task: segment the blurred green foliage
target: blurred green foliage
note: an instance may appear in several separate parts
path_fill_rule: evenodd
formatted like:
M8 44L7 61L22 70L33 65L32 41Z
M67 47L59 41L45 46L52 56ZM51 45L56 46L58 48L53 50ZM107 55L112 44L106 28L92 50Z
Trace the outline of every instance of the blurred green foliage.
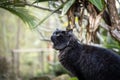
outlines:
M78 80L78 78L74 77L72 78L68 79L70 80Z
M120 54L120 43L113 38L111 37L110 33L105 30L101 28L100 31L101 35L102 35L100 40L102 45L107 48L111 50L113 50Z

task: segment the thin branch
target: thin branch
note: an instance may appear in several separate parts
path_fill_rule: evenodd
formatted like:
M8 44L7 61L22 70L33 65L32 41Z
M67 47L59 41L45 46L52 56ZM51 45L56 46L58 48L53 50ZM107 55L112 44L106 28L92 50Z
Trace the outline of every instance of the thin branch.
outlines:
M31 4L27 3L25 3L25 5L33 7L44 10L52 12L54 11L56 11L48 8L46 8L42 7ZM61 14L61 11L57 11L55 12Z
M65 2L63 0L59 0L63 3Z
M51 10L51 9L38 6L32 4L26 3L25 4L25 5L30 6L37 8L44 10L50 11L54 11L55 10Z
M37 32L41 35L40 36L43 38L40 40L45 41L51 42L51 40L46 38L37 28Z

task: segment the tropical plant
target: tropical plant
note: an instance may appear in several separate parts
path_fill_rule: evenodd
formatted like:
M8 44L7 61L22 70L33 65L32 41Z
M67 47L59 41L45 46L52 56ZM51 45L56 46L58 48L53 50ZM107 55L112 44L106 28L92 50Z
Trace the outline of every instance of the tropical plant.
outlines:
M29 10L25 8L25 2L26 4L25 0L0 0L0 8L4 9L19 17L22 21L23 19L23 22L29 25L29 27L33 28L36 24L38 22L38 18L34 16L31 14L30 14Z
M98 40L97 33L99 33L99 28L103 27L106 31L110 33L113 38L120 42L120 25L119 12L118 14L116 3L120 3L119 2L118 0L37 0L33 3L47 2L49 3L50 9L54 9L50 15L49 15L38 24L38 25L42 23L42 22L48 18L48 16L49 16L54 13L60 13L63 15L61 16L66 15L67 15L68 19L68 26L65 28L68 30L75 28L78 28L78 30L80 34L81 37L84 30L82 29L86 29L86 39L87 43L93 42L97 42ZM85 20L87 22L86 25L83 26L84 22L83 21Z

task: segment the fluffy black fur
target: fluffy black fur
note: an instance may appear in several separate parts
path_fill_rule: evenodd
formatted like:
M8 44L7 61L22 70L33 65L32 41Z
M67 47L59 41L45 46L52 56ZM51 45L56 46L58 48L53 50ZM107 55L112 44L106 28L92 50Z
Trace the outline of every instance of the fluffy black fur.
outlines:
M59 58L59 60L63 66L76 76L80 80L120 80L120 56L113 52L107 49L102 48L88 45L82 44L80 44L76 37L75 37L71 31L70 31L56 30L51 37L52 42L55 49L60 51Z

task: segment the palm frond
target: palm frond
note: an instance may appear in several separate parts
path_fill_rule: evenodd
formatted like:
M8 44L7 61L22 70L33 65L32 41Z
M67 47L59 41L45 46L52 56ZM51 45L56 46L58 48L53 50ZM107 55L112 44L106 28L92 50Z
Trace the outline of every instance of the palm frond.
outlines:
M34 28L34 27L37 23L39 20L39 19L31 14L30 13L27 9L23 8L19 7L21 8L15 7L6 7L0 6L2 8L8 11L17 16L21 19L22 19L24 23L28 24L30 27L30 28Z

